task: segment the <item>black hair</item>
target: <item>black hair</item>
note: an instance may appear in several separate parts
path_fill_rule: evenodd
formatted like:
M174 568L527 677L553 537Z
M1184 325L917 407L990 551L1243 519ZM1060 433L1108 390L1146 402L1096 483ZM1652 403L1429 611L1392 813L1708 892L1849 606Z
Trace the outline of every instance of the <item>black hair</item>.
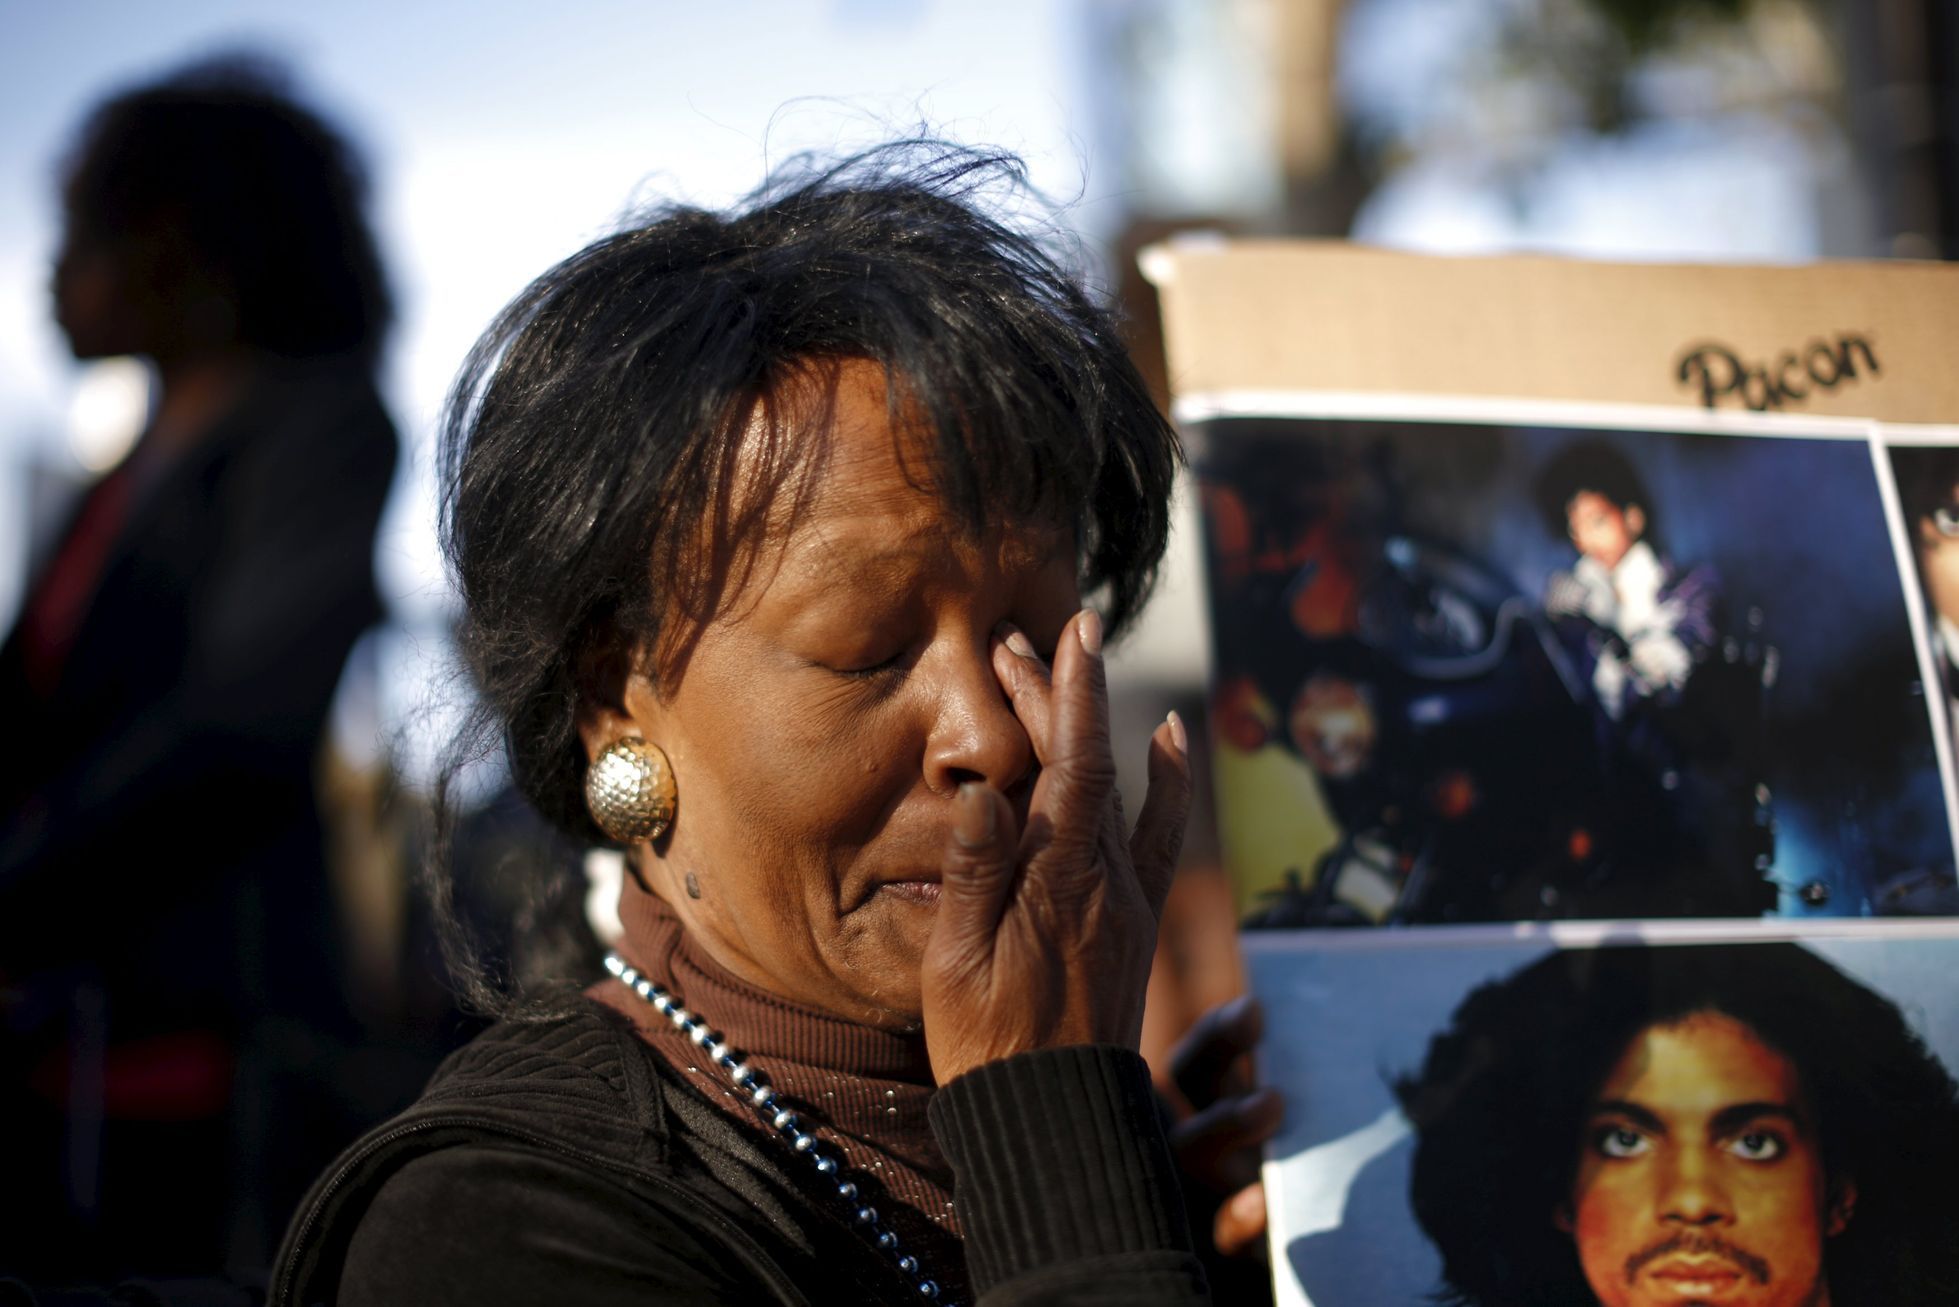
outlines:
M1828 1182L1854 1181L1856 1203L1847 1227L1826 1243L1825 1264L1833 1301L1902 1307L1955 1301L1959 1283L1959 1086L1909 1026L1898 1007L1798 944L1766 943L1563 950L1472 992L1431 1042L1419 1073L1397 1081L1396 1092L1417 1133L1410 1198L1416 1217L1443 1257L1443 1302L1488 1305L1592 1303L1572 1236L1554 1228L1553 1215L1569 1202L1589 1101L1640 1031L1708 1011L1740 1021L1793 1064L1815 1118Z
M999 213L1029 195L1020 163L1011 157L914 140L837 161L794 160L728 213L669 206L579 252L539 277L503 312L470 356L452 394L442 437L444 543L465 604L460 640L489 724L500 732L514 782L549 822L584 844L603 842L581 799L586 760L575 724L580 705L606 693L595 672L711 614L765 515L734 492L740 448L762 442L766 481L791 492L821 454L821 426L796 400L844 359L883 365L893 409L932 432L931 482L962 523L976 531L1001 520L1046 520L1074 528L1084 592L1098 592L1112 637L1141 609L1167 539L1169 494L1182 451L1127 355L1115 321L1058 259ZM769 418L757 436L746 424L758 408ZM645 669L660 679L675 671L664 662Z
M1892 446L1889 455L1899 494L1901 510L1912 544L1917 545L1916 524L1941 509L1959 510L1959 450L1949 446L1903 446Z
M344 355L374 360L392 316L392 303L376 243L364 217L368 178L352 147L324 118L296 101L279 66L258 56L231 54L190 65L157 82L123 91L98 106L85 121L63 169L70 228L93 240L115 242L139 233L170 234L183 266L159 269L161 276L195 272L229 301L238 340L289 357Z
M1587 491L1601 495L1622 511L1637 505L1645 517L1644 539L1658 541L1656 511L1643 481L1629 458L1614 445L1602 439L1590 438L1563 447L1541 468L1533 484L1533 498L1548 531L1560 540L1570 537L1569 510L1573 498Z

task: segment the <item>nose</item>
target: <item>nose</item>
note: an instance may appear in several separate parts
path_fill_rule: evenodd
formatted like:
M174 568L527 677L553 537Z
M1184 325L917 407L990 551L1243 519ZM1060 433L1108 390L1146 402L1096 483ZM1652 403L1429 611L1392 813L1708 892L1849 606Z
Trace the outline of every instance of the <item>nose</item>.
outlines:
M1717 1164L1703 1149L1687 1148L1679 1151L1661 1178L1659 1213L1662 1222L1697 1227L1724 1224L1732 1218L1732 1209Z
M942 681L924 759L926 784L936 793L950 795L968 781L982 781L1006 793L1031 773L1035 759L1031 739L991 667L988 637L983 633L963 647L947 652L941 672Z

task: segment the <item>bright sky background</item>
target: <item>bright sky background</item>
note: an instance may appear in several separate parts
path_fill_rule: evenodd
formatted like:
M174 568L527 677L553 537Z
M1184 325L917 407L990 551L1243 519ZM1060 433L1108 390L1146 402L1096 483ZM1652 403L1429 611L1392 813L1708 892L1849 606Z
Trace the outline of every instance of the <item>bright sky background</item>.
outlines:
M709 5L658 0L585 0L547 5L451 0L343 0L312 6L197 0L0 1L0 434L0 622L10 622L20 598L29 518L29 465L77 471L68 434L82 376L48 317L47 271L56 240L55 164L82 115L105 94L219 48L247 47L284 59L306 99L329 114L364 150L376 186L373 212L401 309L383 377L407 456L377 542L377 576L400 624L375 641L371 674L344 691L335 734L358 754L392 734L411 774L424 773L453 704L429 688L446 680L440 645L444 595L434 537L431 433L444 391L475 336L528 279L613 226L634 203L669 197L724 204L756 185L771 162L801 149L864 145L928 125L944 137L1019 151L1042 191L1075 202L1069 221L1093 236L1120 221L1124 207L1094 158L1084 5L1070 0L744 0Z
M57 5L0 0L0 386L0 614L14 610L24 524L18 470L27 456L60 463L77 373L47 315L47 265L55 243L54 164L77 122L102 94L221 46L249 46L287 59L310 100L327 111L364 146L376 181L376 219L403 310L389 359L388 390L415 464L395 500L378 565L392 600L414 612L438 576L415 475L427 471L427 433L447 382L476 334L527 279L613 225L633 199L675 195L715 204L734 198L758 181L768 163L798 149L874 141L924 121L953 138L1007 146L1024 153L1038 185L1083 200L1074 220L1088 225L1121 207L1098 195L1089 144L1073 131L1084 90L1075 5L1060 1L772 0L709 5L660 2L528 5L450 0L275 7L232 0L177 0L165 5L109 0Z
M943 136L1018 150L1042 191L1075 202L1066 217L1090 243L1115 235L1134 205L1168 213L1257 212L1276 192L1264 141L1261 11L1255 0L739 0L711 5L660 0L564 0L548 6L454 0L340 0L310 7L223 0L0 1L0 622L12 621L25 568L30 465L78 473L70 429L97 411L47 314L48 264L56 242L55 165L80 119L104 95L218 49L247 47L285 60L303 97L329 114L364 150L375 184L374 215L401 309L383 380L407 455L377 546L377 576L401 626L380 651L381 721L412 714L435 661L416 641L442 624L443 592L433 530L430 434L446 386L479 330L528 279L613 226L634 202L669 197L724 204L756 184L770 163L800 149L859 146L928 124ZM1390 179L1360 212L1355 236L1388 244L1461 253L1530 248L1602 257L1800 259L1836 252L1819 238L1817 194L1855 194L1845 176L1820 174L1786 127L1729 123L1718 131L1665 123L1623 140L1574 139L1534 173L1527 194L1505 194L1474 166L1472 150L1445 149ZM1438 87L1507 0L1354 0L1340 55L1346 97L1356 111L1469 125ZM1179 676L1201 675L1208 653L1191 540L1177 540L1165 588L1127 653ZM109 401L137 384L127 375L91 397ZM1124 43L1140 61L1121 73Z

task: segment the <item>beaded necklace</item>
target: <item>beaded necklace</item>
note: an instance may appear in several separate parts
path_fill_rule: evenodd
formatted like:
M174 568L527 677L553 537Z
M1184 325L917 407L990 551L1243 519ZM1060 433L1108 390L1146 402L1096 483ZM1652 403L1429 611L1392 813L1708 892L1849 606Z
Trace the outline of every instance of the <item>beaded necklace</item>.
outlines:
M781 1105L762 1073L726 1044L721 1034L680 1003L674 995L623 960L617 953L609 953L603 961L607 971L669 1020L729 1075L734 1086L745 1094L754 1111L798 1152L811 1159L817 1173L835 1185L834 1195L848 1213L853 1226L878 1249L888 1255L921 1299L940 1302L940 1290L916 1257L903 1251L897 1234L887 1227L874 1207L860 1202L857 1184L839 1177L840 1165L812 1131L805 1130L797 1113Z

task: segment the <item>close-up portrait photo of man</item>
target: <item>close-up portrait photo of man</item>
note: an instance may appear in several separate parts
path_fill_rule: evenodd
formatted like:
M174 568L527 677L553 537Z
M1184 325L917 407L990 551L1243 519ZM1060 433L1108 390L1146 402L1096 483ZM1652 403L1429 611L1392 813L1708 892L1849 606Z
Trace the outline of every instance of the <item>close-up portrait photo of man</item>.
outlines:
M1396 1092L1416 1135L1409 1196L1415 1216L1443 1259L1439 1301L1471 1307L1525 1307L1536 1304L1746 1304L1750 1307L1896 1307L1959 1302L1959 1086L1893 1003L1796 943L1564 949L1470 993Z

